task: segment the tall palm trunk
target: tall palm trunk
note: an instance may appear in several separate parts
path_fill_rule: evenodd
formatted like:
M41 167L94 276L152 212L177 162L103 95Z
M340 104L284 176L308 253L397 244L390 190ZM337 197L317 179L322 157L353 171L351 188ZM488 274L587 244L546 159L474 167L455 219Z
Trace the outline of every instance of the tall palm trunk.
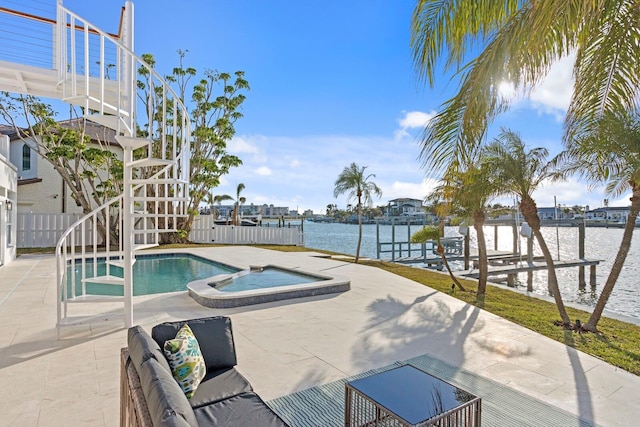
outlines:
M233 225L239 226L238 225L238 214L239 202L237 202L234 204L234 208Z
M631 245L636 220L640 206L640 186L635 186L631 200L631 205L629 215L624 231L622 241L607 279L593 311L588 321L583 327L587 330L597 333L597 325L602 315L603 311L621 271L623 267Z
M481 211L474 211L474 229L476 230L478 242L478 264L479 272L478 283L477 296L483 296L486 291L488 271L488 266L486 242L483 227L485 220L485 214Z
M360 251L362 236L362 213L361 198L362 197L358 196L358 222L359 230L358 237L357 246L356 250L355 263L358 263Z
M540 219L537 213L537 207L534 200L529 197L523 197L520 204L520 209L526 222L527 222L536 238L544 257L547 266L548 278L548 286L553 295L562 321L565 326L569 326L571 322L566 311L559 288L553 258L543 237L540 228Z

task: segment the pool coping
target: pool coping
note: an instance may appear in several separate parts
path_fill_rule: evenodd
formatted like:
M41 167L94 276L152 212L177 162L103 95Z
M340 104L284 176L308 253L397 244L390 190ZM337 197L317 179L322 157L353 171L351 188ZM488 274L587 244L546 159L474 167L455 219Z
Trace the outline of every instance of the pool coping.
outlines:
M197 303L210 308L232 308L263 303L335 293L341 293L350 290L350 278L338 275L331 275L295 268L291 268L275 264L266 264L262 265L251 265L249 269L244 270L274 268L315 277L323 281L290 285L261 289L230 292L219 291L208 283L215 281L221 281L234 274L223 274L204 279L193 281L187 284L188 293Z

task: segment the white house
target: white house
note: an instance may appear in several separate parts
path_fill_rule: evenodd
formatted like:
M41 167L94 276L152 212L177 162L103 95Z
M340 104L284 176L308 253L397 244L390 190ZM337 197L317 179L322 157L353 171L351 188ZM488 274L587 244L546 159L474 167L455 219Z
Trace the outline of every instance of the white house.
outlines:
M572 217L568 213L564 211L562 207L558 206L554 207L537 207L537 213L541 220L558 220L569 219Z
M403 215L407 215L424 214L425 210L423 206L423 202L421 199L403 198L399 198L397 199L390 200L387 209L387 215L394 216Z
M13 126L0 125L0 133L9 137L10 143L10 162L17 168L18 186L17 213L82 213L81 207L77 206L61 176L47 160L41 158L35 150L35 143L31 139L22 140ZM118 154L121 159L122 150L115 140L115 131L86 120L85 133L90 136L93 141L100 141ZM82 125L80 120L75 119L59 122L60 126L77 128Z
M586 211L586 219L591 220L610 221L615 222L626 223L628 217L630 213L630 207L629 206L625 207L602 207Z
M9 160L9 137L0 134L0 265L5 265L15 259L16 255L16 235L17 209L14 208L17 206L17 169Z

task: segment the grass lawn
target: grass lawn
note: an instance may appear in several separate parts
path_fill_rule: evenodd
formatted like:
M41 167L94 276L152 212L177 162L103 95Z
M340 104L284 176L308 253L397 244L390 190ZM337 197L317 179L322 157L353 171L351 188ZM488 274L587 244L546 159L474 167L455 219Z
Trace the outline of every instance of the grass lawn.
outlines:
M617 366L634 374L640 375L640 326L604 317L597 323L601 334L585 333L579 334L554 325L555 321L560 320L557 308L553 303L497 286L488 285L484 301L480 302L476 300L477 282L470 280L459 280L469 292L452 291L451 287L452 281L448 275L433 271L377 260L361 260L360 264L379 268L409 279L450 295L472 305L476 306L536 332ZM567 312L571 320L580 319L586 323L591 312L567 307ZM267 249L286 251L315 251L325 253L330 253L309 248L289 246L260 246Z
M472 305L479 307L522 326L610 363L636 375L640 375L640 326L604 317L600 321L598 325L601 334L586 333L580 334L553 325L560 318L555 304L501 287L488 285L484 301L477 301L475 293L477 288L476 282L471 280L460 280L468 292L452 291L451 280L448 275L433 271L383 261L362 259L361 264L379 268L409 279L450 295ZM270 245L253 245L256 247L287 252L306 252L311 251L335 255L344 255L326 251L303 247ZM571 320L580 319L584 322L590 317L587 311L566 307ZM17 254L54 253L54 248L19 249ZM222 245L176 245L165 245L162 249L198 246L224 246ZM340 260L349 261L348 256Z

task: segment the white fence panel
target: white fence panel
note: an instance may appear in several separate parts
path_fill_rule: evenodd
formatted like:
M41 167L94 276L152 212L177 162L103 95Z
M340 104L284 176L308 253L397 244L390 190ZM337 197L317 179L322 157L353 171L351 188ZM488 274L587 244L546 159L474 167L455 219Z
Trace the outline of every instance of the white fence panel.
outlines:
M80 214L49 214L27 213L19 213L17 216L17 248L47 247L54 247L61 236L71 225L80 218ZM79 234L76 238L80 238Z
M256 227L238 226L214 225L213 221L211 216L197 216L192 226L192 230L189 236L190 240L197 243L243 244L264 244L287 245L304 245L304 236L302 231L298 228Z
M222 226L214 225L211 216L199 216L195 219L189 238L194 243L247 244L304 245L304 236L302 231L298 228ZM80 214L46 214L20 213L17 219L17 248L54 247L64 232L76 221L80 218ZM85 245L92 244L93 233L90 221L84 231L85 237ZM79 228L75 233L75 243L80 246L82 240L82 232Z

